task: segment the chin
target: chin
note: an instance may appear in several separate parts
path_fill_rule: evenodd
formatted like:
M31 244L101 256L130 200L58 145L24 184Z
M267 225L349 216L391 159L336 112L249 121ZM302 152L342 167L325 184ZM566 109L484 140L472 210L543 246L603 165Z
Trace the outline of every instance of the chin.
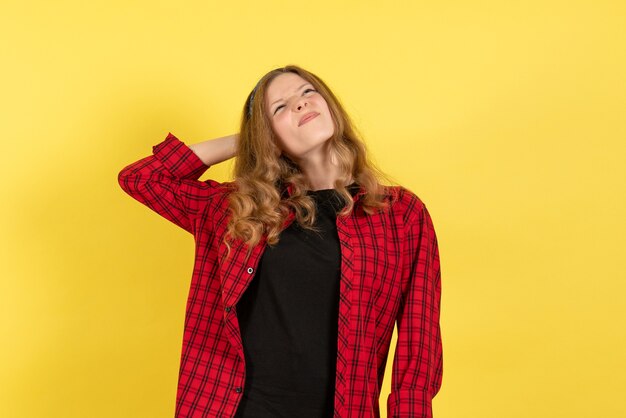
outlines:
M318 143L324 142L329 140L334 134L334 130L331 130L325 129L324 130L320 130L320 131L315 133L314 138L315 136L315 142Z

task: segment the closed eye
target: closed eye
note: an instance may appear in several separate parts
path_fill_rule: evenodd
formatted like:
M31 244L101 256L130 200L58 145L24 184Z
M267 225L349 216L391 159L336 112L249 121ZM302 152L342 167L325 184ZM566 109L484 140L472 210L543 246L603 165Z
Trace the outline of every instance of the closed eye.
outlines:
M317 90L310 88L308 88L303 91L303 95L310 91L314 92ZM281 108L285 106L286 105L278 105L280 106L276 107L274 114Z

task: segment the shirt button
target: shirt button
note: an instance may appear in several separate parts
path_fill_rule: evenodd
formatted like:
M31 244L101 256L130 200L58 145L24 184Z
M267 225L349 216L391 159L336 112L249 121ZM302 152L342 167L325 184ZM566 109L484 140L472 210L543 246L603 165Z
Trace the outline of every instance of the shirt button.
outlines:
M231 308L230 306L227 306L225 309L226 312L230 312Z
M249 274L253 273L254 269L252 267L248 267L247 271Z
M236 387L235 390L237 393L241 393L242 392L242 388L240 387Z

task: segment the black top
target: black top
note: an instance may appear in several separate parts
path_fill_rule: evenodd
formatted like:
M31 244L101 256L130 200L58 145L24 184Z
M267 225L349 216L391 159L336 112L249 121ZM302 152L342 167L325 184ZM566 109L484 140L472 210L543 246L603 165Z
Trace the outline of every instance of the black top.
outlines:
M273 247L267 246L262 256L255 276L237 304L236 309L242 337L246 362L246 382L235 418L324 418L333 417L337 345L339 289L341 255L336 226L336 214L344 205L335 188L306 192L314 197L317 205L317 217L315 225L320 229L320 234L301 228L295 220L281 233L279 243ZM349 189L352 194L357 190L353 184Z

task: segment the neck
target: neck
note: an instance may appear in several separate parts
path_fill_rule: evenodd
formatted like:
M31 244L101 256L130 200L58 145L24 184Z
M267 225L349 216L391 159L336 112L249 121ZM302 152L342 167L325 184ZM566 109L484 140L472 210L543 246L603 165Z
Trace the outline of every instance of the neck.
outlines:
M330 156L329 142L327 141L323 146L311 151L307 155L303 156L296 161L298 165L306 177L310 186L311 190L331 189L335 188L335 182L339 176L339 168Z

